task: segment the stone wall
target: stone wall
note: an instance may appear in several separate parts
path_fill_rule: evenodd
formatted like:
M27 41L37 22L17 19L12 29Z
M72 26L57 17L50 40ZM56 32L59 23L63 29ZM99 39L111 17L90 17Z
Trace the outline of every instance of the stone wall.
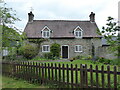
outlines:
M99 51L98 55L99 57L103 57L109 59L114 59L118 57L113 53L115 52L111 52L109 48L111 47L109 46L100 46L98 49L98 53Z
M95 38L93 39L49 39L49 40L42 43L41 42L40 51L39 55L41 56L45 53L42 52L42 45L50 45L51 47L51 44L56 43L60 44L61 46L64 45L68 45L69 47L69 58L74 57L79 55L83 56L87 56L86 57L92 54L91 51L91 49L92 41L95 47L95 53L97 53L97 49L100 45L101 47L101 41L100 40L102 39ZM75 47L74 49L75 45L82 45L82 52L75 52Z

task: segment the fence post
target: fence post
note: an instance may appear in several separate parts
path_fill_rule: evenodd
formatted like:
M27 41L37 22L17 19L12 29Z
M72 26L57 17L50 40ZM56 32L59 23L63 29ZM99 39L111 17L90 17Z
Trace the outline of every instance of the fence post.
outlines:
M86 79L85 68L85 64L82 64L83 70L82 74L83 72L83 88L85 85L85 81L86 81L85 77Z
M12 70L12 76L15 77L16 75L16 65L14 61L12 64L12 68L13 72Z
M114 66L114 87L116 90L117 86L117 73L116 66Z

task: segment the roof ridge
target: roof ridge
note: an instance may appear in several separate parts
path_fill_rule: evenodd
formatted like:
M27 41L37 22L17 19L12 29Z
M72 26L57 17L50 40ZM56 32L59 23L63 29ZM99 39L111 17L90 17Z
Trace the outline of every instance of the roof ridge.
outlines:
M55 21L68 22L90 22L90 20L32 20L35 21Z

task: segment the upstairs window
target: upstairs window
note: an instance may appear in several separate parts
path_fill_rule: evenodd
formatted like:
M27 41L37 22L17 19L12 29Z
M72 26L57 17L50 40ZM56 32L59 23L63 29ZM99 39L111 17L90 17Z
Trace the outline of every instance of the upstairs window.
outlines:
M50 36L50 31L51 31L46 25L42 30L42 37L45 38L49 38Z
M45 38L49 38L50 36L50 31L46 30L45 29L42 33L42 37Z
M82 38L82 33L83 31L79 26L75 28L74 33L75 37L78 38Z
M50 46L48 45L43 45L42 48L42 52L50 52Z
M82 52L82 46L80 45L75 45L75 52Z

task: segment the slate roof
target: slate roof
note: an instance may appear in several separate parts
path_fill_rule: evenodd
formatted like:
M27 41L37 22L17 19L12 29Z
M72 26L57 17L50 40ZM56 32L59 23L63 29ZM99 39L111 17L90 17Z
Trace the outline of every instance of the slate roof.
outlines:
M89 38L90 37L100 37L100 38L103 36L98 35L97 32L98 27L97 27L96 23L94 23L89 21L85 21L69 20L32 20L34 21L30 23L28 22L24 30L24 31L26 34L28 38L42 38L42 34L41 31L46 25L51 31L52 29L52 32L50 38L75 38L74 33L73 34L74 29L78 26L83 30L83 38L85 37Z

